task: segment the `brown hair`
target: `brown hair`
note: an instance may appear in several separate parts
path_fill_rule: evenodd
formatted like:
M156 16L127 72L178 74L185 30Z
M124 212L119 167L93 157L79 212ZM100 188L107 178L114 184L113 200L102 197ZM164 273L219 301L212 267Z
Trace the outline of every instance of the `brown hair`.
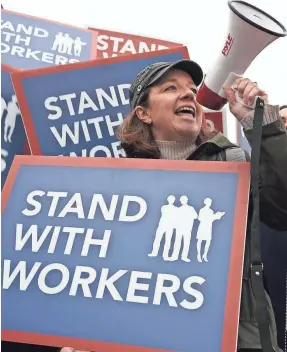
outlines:
M153 137L150 125L140 120L135 113L135 109L132 112L128 114L119 127L117 131L117 136L121 143L122 148L124 149L128 157L152 158L156 159L160 158L160 152ZM204 142L210 139L220 132L215 129L212 133L205 127L202 126L199 134L196 140L196 145L198 146ZM145 90L141 99L140 105L144 107L148 107L149 101L149 97L150 87Z

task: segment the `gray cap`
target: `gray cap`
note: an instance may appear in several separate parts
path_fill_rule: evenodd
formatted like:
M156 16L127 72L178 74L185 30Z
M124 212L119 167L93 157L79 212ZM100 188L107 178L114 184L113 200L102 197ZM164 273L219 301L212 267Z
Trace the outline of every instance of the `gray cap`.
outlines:
M145 89L149 87L157 81L166 73L173 68L177 68L186 72L190 75L194 82L198 86L202 82L203 76L203 72L200 66L196 62L189 60L181 60L173 63L167 62L160 62L152 64L148 66L138 74L135 80L132 84L130 88L130 103L131 109L134 109L140 102L142 96Z

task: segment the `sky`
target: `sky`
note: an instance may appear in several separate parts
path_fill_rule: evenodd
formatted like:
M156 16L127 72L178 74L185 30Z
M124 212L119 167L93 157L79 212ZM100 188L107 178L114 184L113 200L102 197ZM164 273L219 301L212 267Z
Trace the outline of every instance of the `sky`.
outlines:
M198 62L206 73L210 70L215 59L221 50L227 34L230 11L226 0L178 0L174 1L158 0L146 0L142 1L130 0L52 0L46 1L24 0L5 0L1 2L5 9L24 13L82 27L94 26L100 28L157 38L182 43L188 47L190 58ZM287 104L287 36L276 40L264 49L251 64L244 75L254 81L269 94L270 104ZM287 28L287 0L245 0L273 16ZM226 111L228 122L228 137L235 142L234 126L235 122L227 109Z

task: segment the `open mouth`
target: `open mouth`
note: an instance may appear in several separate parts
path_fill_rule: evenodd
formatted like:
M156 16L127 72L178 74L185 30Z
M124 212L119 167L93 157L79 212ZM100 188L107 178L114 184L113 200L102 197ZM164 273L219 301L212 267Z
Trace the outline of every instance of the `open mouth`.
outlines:
M181 116L186 116L193 117L194 119L195 115L195 108L193 107L183 106L185 107L182 107L176 110L175 114Z

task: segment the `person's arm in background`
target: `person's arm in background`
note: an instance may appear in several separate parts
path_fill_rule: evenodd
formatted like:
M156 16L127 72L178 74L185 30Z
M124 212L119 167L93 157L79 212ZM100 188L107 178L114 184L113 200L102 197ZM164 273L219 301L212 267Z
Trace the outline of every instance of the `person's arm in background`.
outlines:
M261 151L260 160L260 201L261 221L271 228L281 231L287 231L287 133L282 119L279 113L279 107L266 104L264 110ZM231 111L240 122L244 129L245 134L252 147L252 132L254 111L237 102L233 89L227 88L225 90ZM248 79L237 79L235 87L238 91L239 96L247 102L249 100L252 104L256 96L260 96L267 103L267 94Z
M261 221L271 228L282 231L287 231L287 133L284 125L279 113L279 107L267 106L265 109L265 115L269 117L271 121L263 126L262 133L261 159L260 162L260 180L261 186L260 197ZM252 144L252 129L246 129L245 134L251 146Z

